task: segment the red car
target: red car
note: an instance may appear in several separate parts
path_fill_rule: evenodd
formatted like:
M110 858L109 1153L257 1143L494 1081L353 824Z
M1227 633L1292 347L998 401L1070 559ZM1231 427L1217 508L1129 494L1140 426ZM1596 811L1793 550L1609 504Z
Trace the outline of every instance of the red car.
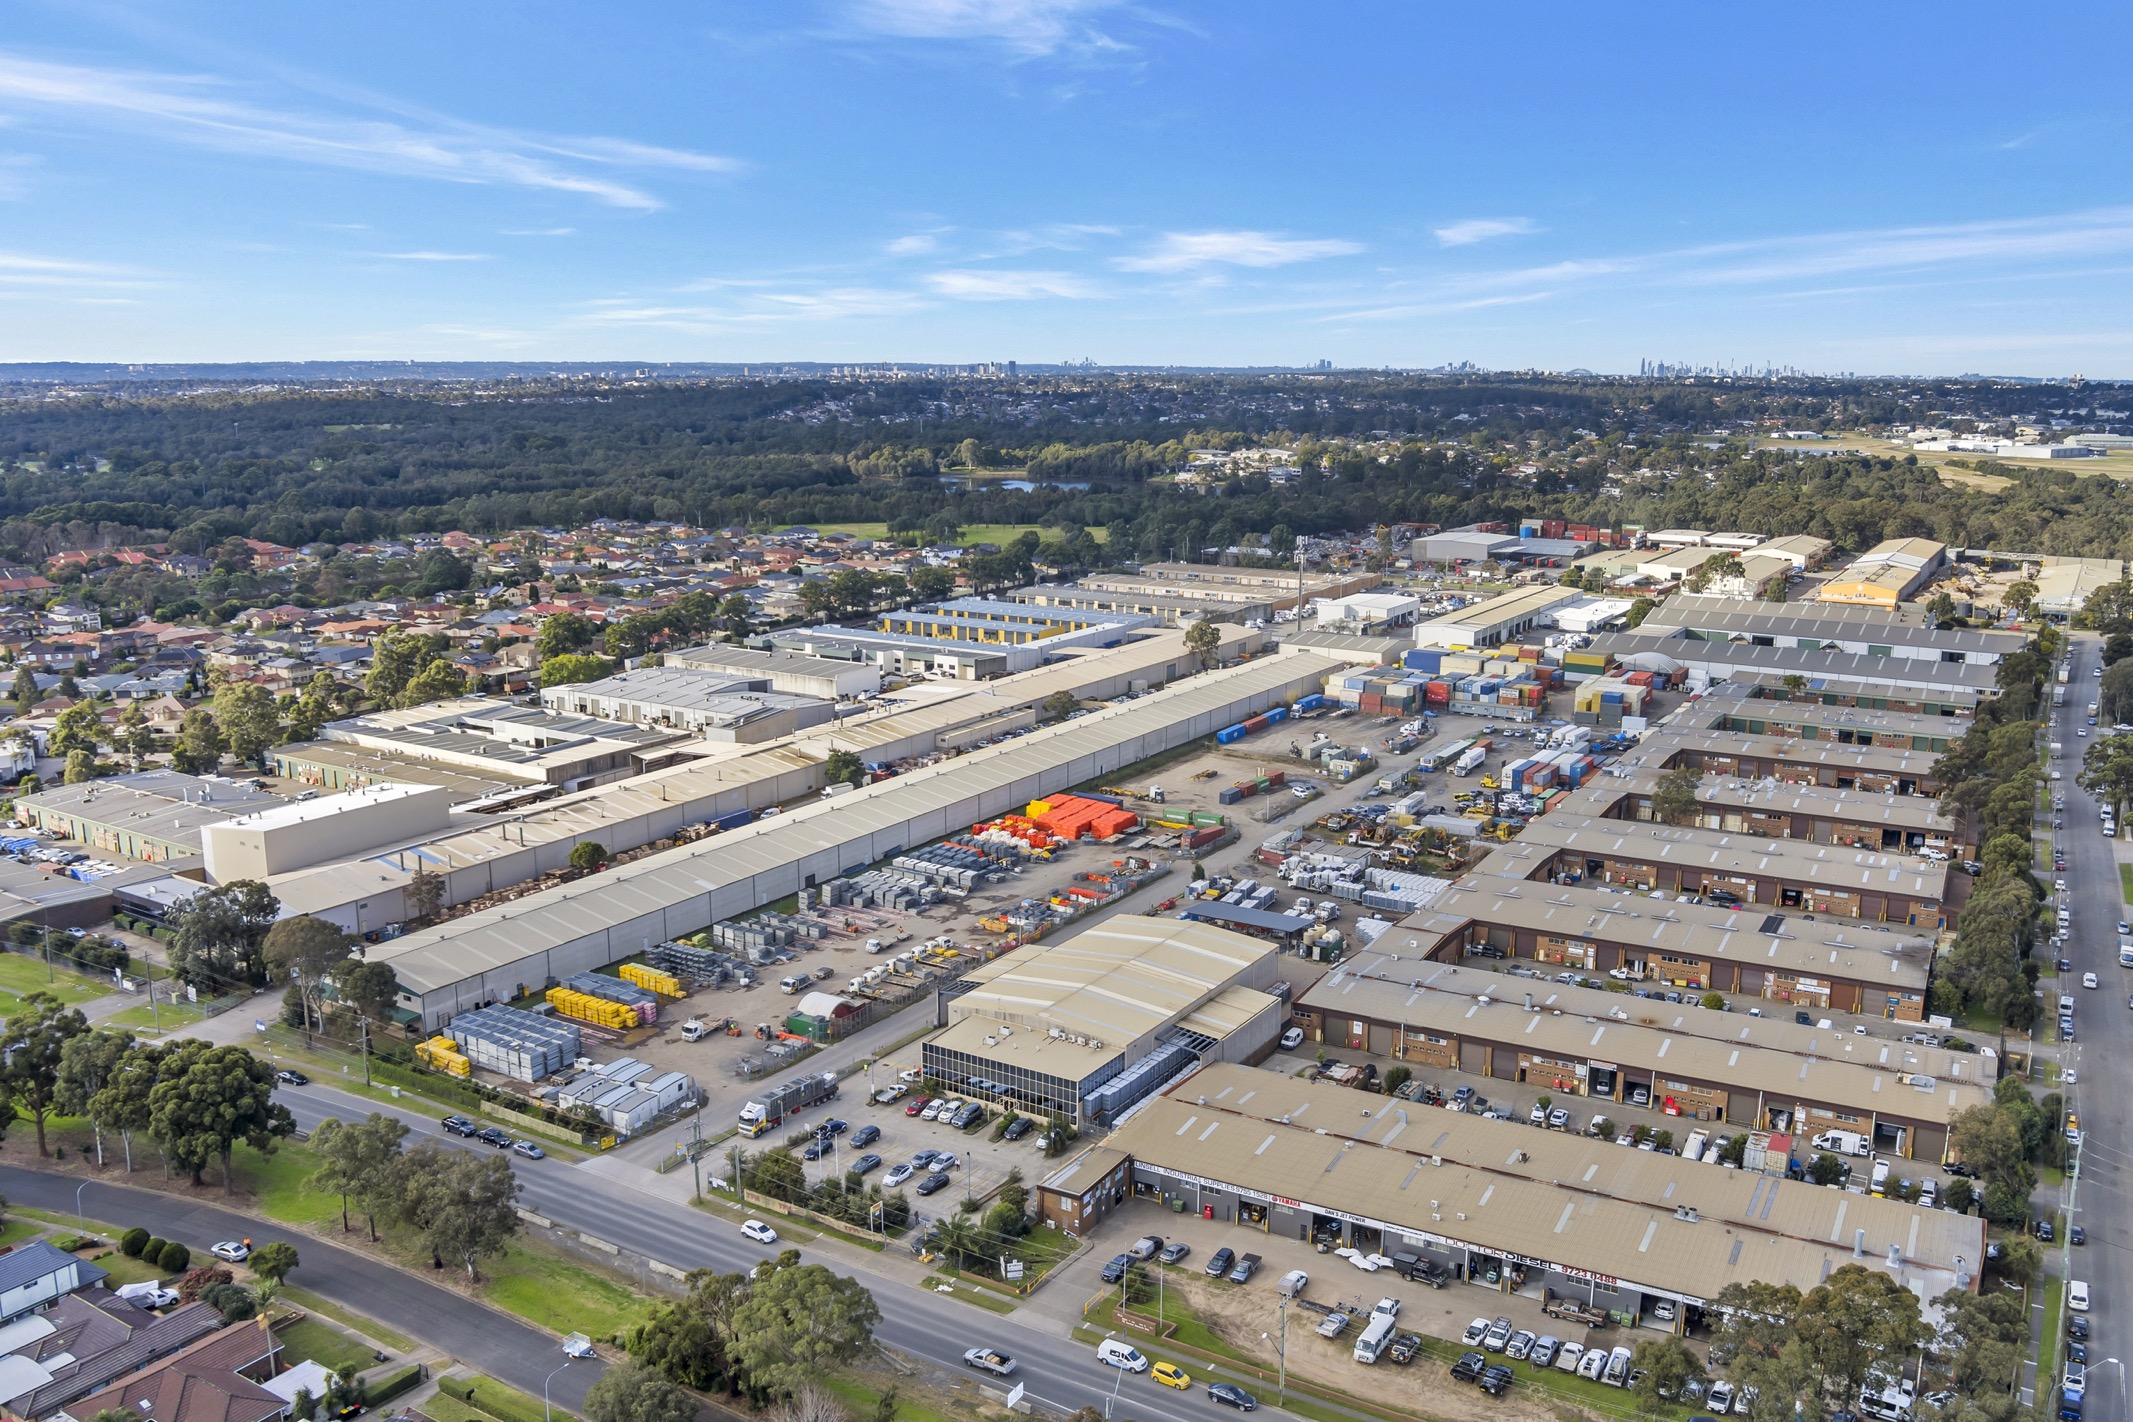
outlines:
M907 1116L918 1116L933 1098L921 1096L915 1098L907 1105L906 1112Z

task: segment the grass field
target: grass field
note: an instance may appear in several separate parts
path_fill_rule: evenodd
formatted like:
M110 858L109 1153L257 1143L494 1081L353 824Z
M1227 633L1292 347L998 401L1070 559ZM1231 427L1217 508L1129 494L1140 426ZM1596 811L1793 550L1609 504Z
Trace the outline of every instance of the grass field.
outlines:
M310 1359L337 1373L345 1366L353 1366L359 1370L373 1365L373 1350L342 1330L315 1317L308 1318L278 1330L276 1334L289 1358L298 1361Z
M2119 864L2118 869L2121 880L2122 896L2122 903L2133 903L2133 864Z
M167 1033L185 1028L204 1019L205 1014L197 1007L187 1003L163 1001L159 999L154 1008L146 1005L124 1009L104 1020L107 1025L130 1028L136 1031L161 1031Z
M647 1320L653 1302L624 1286L538 1247L513 1244L503 1258L484 1262L484 1294L491 1303L558 1333L579 1331L596 1338L612 1338Z
M397 1353L410 1353L416 1348L413 1341L382 1323L355 1315L335 1304L294 1286L284 1286L277 1296L280 1300L325 1318L330 1318Z
M63 968L49 969L41 959L11 952L0 955L0 992L16 1000L33 992L46 992L71 1005L78 1005L109 994L114 989L104 980L87 978ZM13 1011L13 1003L9 1003L5 1011Z

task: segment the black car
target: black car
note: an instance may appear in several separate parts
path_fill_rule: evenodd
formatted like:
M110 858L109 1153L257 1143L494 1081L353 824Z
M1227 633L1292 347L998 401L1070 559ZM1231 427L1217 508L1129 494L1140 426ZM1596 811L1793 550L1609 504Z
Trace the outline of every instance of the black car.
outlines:
M862 1155L847 1168L851 1174L864 1174L880 1166L882 1162L881 1155L869 1152Z
M2067 1361L2080 1363L2085 1367L2089 1362L2087 1349L2085 1343L2079 1342L2069 1342L2064 1349Z
M442 1118L440 1124L448 1134L461 1137L474 1137L480 1129L471 1121L463 1117L453 1115Z
M1235 1252L1226 1246L1217 1249L1208 1262L1204 1271L1210 1277L1220 1278L1229 1271L1235 1260Z
M1511 1385L1514 1379L1514 1372L1507 1366L1499 1364L1490 1367L1482 1374L1479 1380L1480 1388L1494 1396L1501 1396Z
M1463 1353L1451 1368L1451 1377L1458 1381L1475 1381L1480 1377L1487 1366L1486 1355L1477 1351L1469 1351Z
M810 1141L801 1151L802 1158L808 1161L816 1161L829 1154L832 1148L828 1138L819 1136Z
M294 1069L284 1069L277 1072L275 1079L279 1084L295 1086L308 1085L310 1080L306 1074Z
M1813 1025L1814 1018L1808 1012L1796 1010L1794 1020L1797 1025Z
M940 1152L929 1148L918 1151L911 1157L911 1164L916 1168L925 1168L931 1165Z
M1130 1264L1128 1256L1121 1254L1112 1258L1103 1269L1100 1276L1101 1282L1108 1284L1118 1283L1122 1280Z
M1211 1400L1233 1406L1244 1412L1256 1410L1257 1402L1253 1395L1237 1385L1225 1382L1216 1382L1208 1386L1207 1393Z
M880 1139L881 1131L877 1126L870 1124L861 1127L853 1133L850 1143L856 1147L864 1147Z
M498 1148L507 1149L513 1144L512 1138L508 1133L497 1127L480 1128L473 1137Z
M2040 1220L2035 1223L2034 1230L2035 1237L2040 1241L2049 1243L2055 1241L2055 1228L2049 1220Z
M2076 1246L2083 1246L2086 1242L2086 1234L2084 1225L2071 1225L2069 1231L2069 1244Z
M849 1129L849 1123L840 1119L833 1118L823 1122L818 1129L818 1134L826 1136L834 1136L842 1134Z
M1974 1178L1976 1174L1975 1170L1962 1162L1954 1162L1943 1167L1950 1176Z
M1017 1141L1032 1133L1036 1128L1036 1123L1031 1117L1018 1117L1007 1128L1002 1137L1007 1141Z
M929 1196L947 1187L950 1183L949 1175L939 1172L930 1174L914 1188L919 1196Z
M2066 1329L2069 1338L2078 1341L2087 1342L2090 1337L2090 1325L2086 1314L2074 1313L2069 1316Z

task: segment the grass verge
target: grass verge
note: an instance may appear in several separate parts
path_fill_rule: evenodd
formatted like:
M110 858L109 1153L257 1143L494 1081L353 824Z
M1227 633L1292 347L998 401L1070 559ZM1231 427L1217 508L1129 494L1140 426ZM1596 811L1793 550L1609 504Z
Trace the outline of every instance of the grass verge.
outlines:
M277 1336L288 1356L299 1361L308 1358L337 1373L347 1365L360 1370L374 1366L374 1350L340 1329L315 1317L308 1317L277 1330Z
M2122 863L2118 865L2118 870L2121 881L2122 901L2126 903L2133 903L2133 864Z
M844 1402L853 1417L872 1417L886 1388L847 1374L825 1373L816 1379L819 1384ZM899 1391L895 1408L896 1422L967 1422L963 1416L947 1413L906 1397Z
M316 1295L294 1286L284 1286L277 1295L277 1299L323 1317L331 1319L365 1337L371 1338L394 1352L403 1354L413 1352L416 1346L413 1341L384 1324L358 1315Z
M1014 1312L1015 1305L1013 1301L981 1286L964 1281L953 1280L941 1275L929 1274L920 1282L920 1288L944 1294L1004 1316Z
M110 994L116 989L108 980L88 978L65 968L49 968L42 958L8 952L0 954L0 990L23 996L36 992L45 992L70 1005L78 1005Z
M193 1005L180 1002L159 1002L155 1007L143 1006L124 1009L105 1019L101 1025L129 1028L138 1031L160 1031L167 1034L204 1021L205 1013Z
M535 1245L513 1244L502 1258L485 1263L483 1293L490 1303L557 1333L581 1331L594 1338L614 1338L648 1319L653 1301L613 1281Z

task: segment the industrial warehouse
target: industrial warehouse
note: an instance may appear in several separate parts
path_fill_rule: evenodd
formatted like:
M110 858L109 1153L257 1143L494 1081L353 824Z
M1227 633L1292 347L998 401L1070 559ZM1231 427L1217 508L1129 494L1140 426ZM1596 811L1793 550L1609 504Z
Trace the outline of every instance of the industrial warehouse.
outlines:
M1702 1307L1729 1284L1759 1281L1810 1289L1841 1264L1869 1262L1928 1300L1950 1289L1974 1289L1984 1255L1985 1227L1981 1219L1808 1185L1754 1168L1739 1169L1441 1111L1226 1064L1208 1067L1143 1107L1092 1156L1050 1176L1036 1192L1042 1217L1070 1231L1098 1212L1097 1189L1119 1178L1132 1196L1293 1240L1330 1239L1363 1253L1412 1252L1462 1279L1537 1298L1561 1293L1630 1322L1643 1322L1665 1301Z
M1761 1018L1557 983L1508 984L1501 974L1424 959L1370 953L1341 966L1302 997L1295 1016L1309 1039L1406 1062L1415 1071L1447 1071L1541 1086L1558 1098L1635 1105L1687 1120L1728 1124L1806 1137L1833 1130L1852 1131L1876 1151L1939 1162L1947 1152L1949 1124L1962 1110L1990 1103L1999 1056L1864 1039L1782 1016Z
M1059 1115L1077 1125L1105 1123L1193 1064L1209 1061L1256 1061L1271 1051L1288 1015L1288 1001L1276 994L1280 955L1268 943L1204 924L1126 915L1053 944L1031 948L976 968L941 992L938 1007L945 1026L922 1044L925 1076L1009 1105Z

